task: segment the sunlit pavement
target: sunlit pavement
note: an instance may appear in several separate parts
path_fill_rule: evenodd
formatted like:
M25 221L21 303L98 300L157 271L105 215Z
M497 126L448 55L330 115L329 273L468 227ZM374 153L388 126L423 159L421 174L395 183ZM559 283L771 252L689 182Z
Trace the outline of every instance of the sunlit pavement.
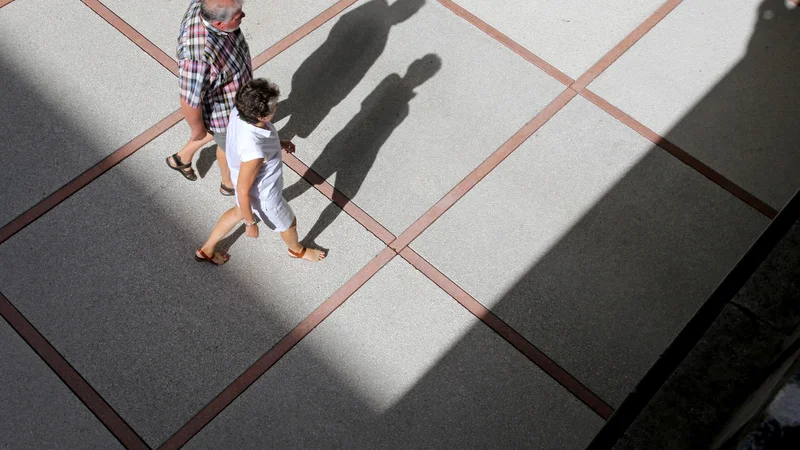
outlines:
M190 131L179 112L175 57L177 30L188 0L0 0L0 129L3 136L0 235L0 447L7 448L422 448L584 448L741 256L800 187L798 140L800 13L783 0L743 0L733 9L712 1L443 0L247 0L243 25L258 77L268 77L282 88L277 127L298 146L296 155L285 155L285 189L306 242L330 250L320 265L289 259L278 236L266 231L255 241L238 230L223 242L232 259L221 268L195 262L192 255L233 200L218 194L220 180L212 145L194 162L201 179L190 183L165 166L164 159L184 145Z

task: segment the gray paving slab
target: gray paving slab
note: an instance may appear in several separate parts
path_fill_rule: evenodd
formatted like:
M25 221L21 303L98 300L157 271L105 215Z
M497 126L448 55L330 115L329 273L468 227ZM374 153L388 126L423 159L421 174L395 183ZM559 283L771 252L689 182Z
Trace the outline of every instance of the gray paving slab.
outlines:
M406 262L396 257L195 437L186 448L457 448L583 448L602 424L601 419Z
M100 449L123 448L111 434L11 327L8 323L0 318L0 387L0 449L50 449L63 448Z
M572 101L410 245L415 250L612 405L617 406L767 224L766 218L649 142L579 96Z
M283 96L275 121L283 138L291 138L305 152L299 156L391 231L398 235L561 92L564 86L434 1L400 0L388 7L384 0L361 1L265 65L256 75L269 77L280 86Z
M279 236L262 228L262 236L256 240L244 237L242 227L224 245L230 249L231 261L221 268L194 262L193 253L205 240L220 214L233 205L233 199L218 194L219 176L215 165L209 170L203 152L200 171L206 178L190 183L164 165L164 158L185 142L190 131L184 121L0 246L0 289L150 445L161 443L385 247L381 242L345 214L339 215L316 240L331 250L326 262L317 265L289 258ZM313 221L330 202L313 189L290 202L298 218L300 236L306 235ZM284 173L288 184L298 179L288 171Z
M663 0L648 0L632 2L624 0L608 0L601 2L588 2L577 0L541 0L533 2L524 0L504 1L501 7L493 0L455 0L458 4L528 49L574 79L578 78L663 4Z
M241 25L253 58L334 4L337 0L247 0L242 8L246 15ZM180 24L190 0L139 0L135 2L123 0L102 0L105 5L171 57L176 58L177 41Z
M800 186L800 155L796 144L800 136L800 119L796 113L800 98L800 90L795 88L800 61L796 56L800 48L800 11L787 9L783 0L745 0L734 8L721 8L713 1L683 2L594 82L590 88L627 113L777 209L782 208Z
M4 81L0 94L0 138L8 149L0 153L0 164L5 170L0 184L0 226L5 224L179 107L175 78L82 3L64 0L19 0L0 9L0 78Z

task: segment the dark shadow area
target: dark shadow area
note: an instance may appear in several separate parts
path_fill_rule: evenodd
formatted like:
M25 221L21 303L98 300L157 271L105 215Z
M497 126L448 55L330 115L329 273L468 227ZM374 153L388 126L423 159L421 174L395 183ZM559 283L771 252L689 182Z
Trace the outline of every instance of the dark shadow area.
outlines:
M197 173L200 178L205 178L211 168L216 162L216 155L217 145L212 141L202 148L199 152L195 162L195 166Z
M764 229L768 220L658 147L653 147L561 237L519 278L508 280L453 278L454 282L474 285L512 282L512 287L490 305L498 315L613 407L618 406ZM766 0L757 11L756 24L746 55L665 137L747 189L758 185L757 194L779 209L800 186L800 154L798 150L800 89L795 89L800 71L800 11L788 11L781 0ZM678 390L684 398L667 398L635 440L623 448L705 449L733 409L748 397L750 384L770 358L758 358L738 366L735 375L718 370L719 359L737 357L734 345L724 344L701 356L707 365L692 373ZM569 200L586 180L602 179L590 171L610 162L593 160L585 166L573 163L576 172L562 174L569 181L546 189L565 191L563 198ZM732 339L737 343L750 343L757 352L776 351L772 326L753 322L749 339ZM626 143L594 134L595 124L574 129L572 143L591 142L586 151L601 145L624 152ZM525 157L534 165L559 158L554 149L536 145L538 137L532 137L533 147L518 150L542 155ZM530 238L524 248L515 240L498 236L489 238L517 251L537 253L544 247ZM537 196L520 181L505 196L520 199L513 207L525 209L526 197ZM754 309L758 321L777 322L766 309ZM450 241L452 248L467 248L479 237L471 235L462 242ZM502 264L500 256L492 255L482 266ZM552 218L544 211L542 223L552 223ZM475 256L448 253L449 258ZM425 379L419 386L438 383ZM751 321L746 315L739 322Z
M276 288L275 277L251 277L227 267L215 268L193 262L191 252L205 233L159 201L170 194L152 187L124 169L130 161L104 175L0 247L5 264L0 274L0 289L149 444L154 446L165 440L298 323L282 309L293 294ZM595 205L499 300L492 310L615 407L766 224L722 191L655 147ZM376 412L357 388L369 371L354 371L348 384L325 357L296 347L236 402L255 398L255 405L231 433L235 437L253 431L278 448L304 448L351 443L353 448L450 448L454 447L577 448L597 426L580 420L582 409L554 398L531 398L537 372L521 356L496 350L502 339L478 323L387 411ZM288 98L280 107L292 116L286 134L308 135L357 82L324 82L329 70L333 81L352 76L360 80L385 45L385 2L374 0L342 16L341 20L361 20L355 11L379 23L362 37L330 38L326 52L318 51L292 91L305 96ZM402 76L390 75L362 104L362 109L312 165L322 173L336 173L336 187L349 197L359 190L380 146L408 113L414 88L434 73L434 59ZM697 127L695 113L733 133L739 125L726 114L706 115L707 102L719 102L719 111L754 111L753 97L724 86L760 70L767 85L752 90L794 85L798 71L772 69L797 63L796 52L797 12L784 12L780 1L769 1L777 16L760 24L746 58L678 127ZM12 93L0 94L4 123L15 123L18 108L36 111L24 120L47 117L52 135L37 141L7 125L0 129L12 149L33 148L32 159L47 161L62 135L81 143L79 156L98 160L110 151L93 143L90 131L81 129L72 117L55 110L2 59L2 78L17 80ZM690 436L698 449L718 424L689 410L683 418L661 417L663 431L650 436L656 444L640 448L676 448L667 440ZM252 397L270 376L285 380L283 388ZM735 387L709 391L724 400L748 394ZM772 111L796 104L793 91L785 91ZM341 212L329 208L314 228L322 230ZM532 195L529 180L518 180L520 201ZM787 53L761 58L767 44ZM74 155L64 152L56 159L66 165ZM163 155L158 154L153 166L163 171ZM510 232L486 227L484 234ZM747 62L751 57L762 63L761 69ZM460 257L464 258L471 242L465 242ZM796 133L798 128L784 128L781 133ZM330 59L328 53L352 54ZM326 83L336 93L327 98ZM677 127L666 138L681 135ZM491 127L491 119L475 126ZM3 161L16 170L20 163ZM228 238L229 246L241 229Z
M767 0L762 2L753 21L755 27L743 59L689 112L673 127L665 137L773 207L780 211L800 186L800 89L798 85L800 70L800 11L787 9L783 0ZM709 45L698 41L697 46Z
M405 75L390 74L362 101L360 110L326 146L310 168L324 179L336 174L334 198L335 203L331 203L312 227L303 240L309 245L314 244L315 240L338 216L342 209L337 204L342 204L355 197L373 164L380 149L392 133L408 116L410 109L410 102L416 95L414 90L436 74L441 66L441 59L436 55L431 54L412 62ZM300 181L284 189L284 196L289 201L303 194L311 186L304 181Z
M355 88L385 49L391 28L411 17L425 4L425 0L398 0L390 5L386 0L372 0L341 15L332 28L326 41L301 64L292 77L291 92L285 100L281 101L273 123L277 123L289 115L289 121L278 131L282 139L290 140L297 136L305 138L310 135L334 107L340 103Z

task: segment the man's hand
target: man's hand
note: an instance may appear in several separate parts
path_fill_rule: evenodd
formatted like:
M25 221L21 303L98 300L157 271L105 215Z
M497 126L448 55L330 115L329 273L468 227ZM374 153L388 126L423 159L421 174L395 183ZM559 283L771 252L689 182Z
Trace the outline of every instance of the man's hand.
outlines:
M283 150L290 154L295 152L295 146L291 141L285 140L281 140L280 143Z
M254 223L251 225L245 224L245 235L248 237L254 238L258 238L259 236L259 231L257 226L258 225Z

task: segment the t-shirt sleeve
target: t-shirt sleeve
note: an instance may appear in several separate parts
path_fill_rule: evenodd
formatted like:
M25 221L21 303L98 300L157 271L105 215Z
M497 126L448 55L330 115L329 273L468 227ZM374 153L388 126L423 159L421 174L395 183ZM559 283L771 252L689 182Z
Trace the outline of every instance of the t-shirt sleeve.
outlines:
M261 150L253 143L248 142L246 145L242 145L238 150L238 155L241 162L245 162L257 159L265 158L265 156Z
M194 108L199 108L204 92L210 84L210 66L202 61L182 60L178 62L179 74L178 74L181 98L185 103Z

